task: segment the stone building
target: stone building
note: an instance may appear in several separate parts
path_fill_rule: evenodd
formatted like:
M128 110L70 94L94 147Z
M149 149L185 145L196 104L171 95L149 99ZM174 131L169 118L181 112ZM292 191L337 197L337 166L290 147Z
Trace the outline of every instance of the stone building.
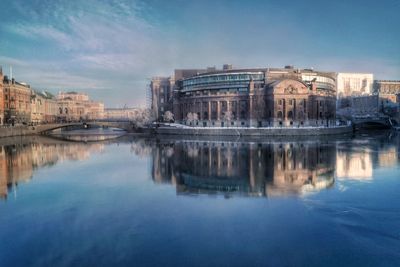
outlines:
M176 83L180 85L183 79L195 76L201 74L209 72L216 71L216 67L209 67L205 69L175 69L173 76L167 77L161 77L157 76L152 78L149 88L150 92L151 102L151 109L154 116L157 120L162 120L163 114L167 111L173 111L173 94L175 89L177 89ZM224 67L227 69L232 67L228 65Z
M36 124L57 122L58 108L57 102L53 95L47 92L41 92L33 91L31 99L31 122Z
M175 80L174 82L174 77L153 77L150 84L151 98L151 109L155 118L160 119L164 113L168 110L172 111L172 99L174 86Z
M31 122L35 124L39 124L44 122L45 121L45 117L46 109L45 110L46 105L45 104L46 100L44 96L38 92L34 92L32 95L31 102Z
M336 77L337 85L337 94L338 98L342 98L346 97L366 95L371 95L373 92L373 74L369 73L337 73L337 79Z
M374 83L374 92L379 95L379 105L381 110L388 109L396 109L398 106L400 102L399 101L398 95L400 94L400 80L375 80Z
M142 112L141 109L137 108L106 108L104 111L104 119L115 120L125 120L127 119L132 120L136 118Z
M71 92L61 92L57 95L58 113L58 120L65 121L72 121L91 120L102 119L104 116L104 105L103 103L90 100L88 95L83 93Z
M46 94L47 97L45 99L45 114L44 121L47 123L53 123L57 121L58 111L59 113L58 105L56 99L51 96L50 97Z
M223 127L283 127L322 126L335 124L336 89L335 73L315 71L311 69L296 69L291 66L283 68L235 69L230 66L222 70L209 69L202 72L193 72L186 76L175 77L175 84L172 97L164 98L163 109L158 106L153 106L157 111L158 117L166 111L165 106L172 107L176 122L194 126L210 127L214 126ZM159 103L159 98L152 101Z
M31 119L31 104L32 90L29 85L15 81L15 78L10 79L5 75L3 79L4 101L4 119L5 123L12 124L29 123Z
M103 119L104 117L104 105L102 102L92 101L87 101L85 104L85 120L94 120Z
M0 126L4 124L4 112L5 114L4 105L4 95L3 80L4 78L1 66L0 69Z

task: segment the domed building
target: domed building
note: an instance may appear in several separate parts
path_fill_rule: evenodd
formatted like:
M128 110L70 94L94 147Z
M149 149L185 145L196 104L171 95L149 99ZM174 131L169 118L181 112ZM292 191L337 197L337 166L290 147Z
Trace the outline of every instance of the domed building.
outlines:
M169 88L163 88L163 92L169 92L167 98L157 95L156 99L160 102L157 108L162 107L162 112L157 110L158 117L162 119L162 113L168 110L173 112L176 122L188 125L200 127L288 127L315 126L327 126L335 124L336 97L336 90L335 73L315 71L311 69L297 69L291 66L282 68L234 69L229 65L225 65L222 70L211 69L195 71L196 70L187 71L188 75L182 75L183 70L176 70L174 78L175 84ZM153 87L152 94L154 100L155 91Z

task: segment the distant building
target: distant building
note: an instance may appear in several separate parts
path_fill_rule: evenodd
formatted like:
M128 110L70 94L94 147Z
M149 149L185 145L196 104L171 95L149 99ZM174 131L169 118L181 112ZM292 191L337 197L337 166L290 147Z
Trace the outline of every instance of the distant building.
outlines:
M103 119L104 115L104 105L103 103L90 100L88 95L83 93L71 92L61 92L56 96L58 107L58 119L64 121L71 121L90 120Z
M58 106L56 99L51 96L48 96L46 93L45 108L45 119L44 117L45 122L50 123L56 122L57 121L58 111L59 111Z
M337 92L338 98L349 97L351 96L370 95L373 93L373 74L367 73L338 73L336 78L337 84Z
M221 70L212 69L196 70L175 70L175 86L169 81L163 90L153 82L150 87L157 90L158 94L153 94L152 108L158 119L162 120L162 115L168 110L172 111L177 122L189 125L210 127L214 126L221 127L237 126L242 127L267 127L272 126L279 127L283 126L290 127L313 126L329 125L335 122L336 98L336 86L335 73L315 71L311 69L296 69L291 66L279 68L235 69L231 66L226 66Z
M46 100L44 96L37 92L34 92L34 94L32 94L31 101L31 122L34 123L41 123L45 121L45 111L46 113L45 106L45 102Z
M172 98L174 87L175 82L174 77L153 77L150 84L151 98L152 99L151 104L151 109L156 119L161 119L163 114L168 110L172 111Z
M20 123L29 123L31 119L31 104L32 90L29 85L15 81L15 78L9 79L6 75L3 78L4 102L4 121L9 124Z
M106 108L104 111L104 119L115 120L119 120L119 119L123 120L125 119L132 120L136 118L140 113L140 109L138 108Z
M0 125L3 125L4 123L5 110L4 107L4 95L3 80L4 78L1 66L0 69Z
M398 108L400 102L398 97L400 93L400 80L375 80L374 83L374 92L379 95L380 107L382 110L385 109L394 109Z
M39 124L42 123L51 123L56 122L58 113L58 107L57 102L52 94L45 92L41 92L33 91L31 99L31 122Z

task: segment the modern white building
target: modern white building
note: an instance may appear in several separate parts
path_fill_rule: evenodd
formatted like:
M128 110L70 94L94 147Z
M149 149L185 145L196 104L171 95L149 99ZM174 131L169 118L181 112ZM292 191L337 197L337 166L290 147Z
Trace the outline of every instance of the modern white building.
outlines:
M371 95L373 92L373 74L369 73L337 73L336 85L337 91L337 97L340 98L352 96Z

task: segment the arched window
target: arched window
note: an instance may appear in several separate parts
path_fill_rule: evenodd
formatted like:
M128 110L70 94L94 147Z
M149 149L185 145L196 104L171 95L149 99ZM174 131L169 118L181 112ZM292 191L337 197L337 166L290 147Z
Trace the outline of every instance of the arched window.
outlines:
M282 111L278 111L277 116L279 119L282 119L283 115Z
M68 114L68 108L65 108L65 114Z
M293 111L289 111L287 115L288 117L288 119L293 119Z
M63 111L62 107L59 107L59 113L62 114L63 112Z

